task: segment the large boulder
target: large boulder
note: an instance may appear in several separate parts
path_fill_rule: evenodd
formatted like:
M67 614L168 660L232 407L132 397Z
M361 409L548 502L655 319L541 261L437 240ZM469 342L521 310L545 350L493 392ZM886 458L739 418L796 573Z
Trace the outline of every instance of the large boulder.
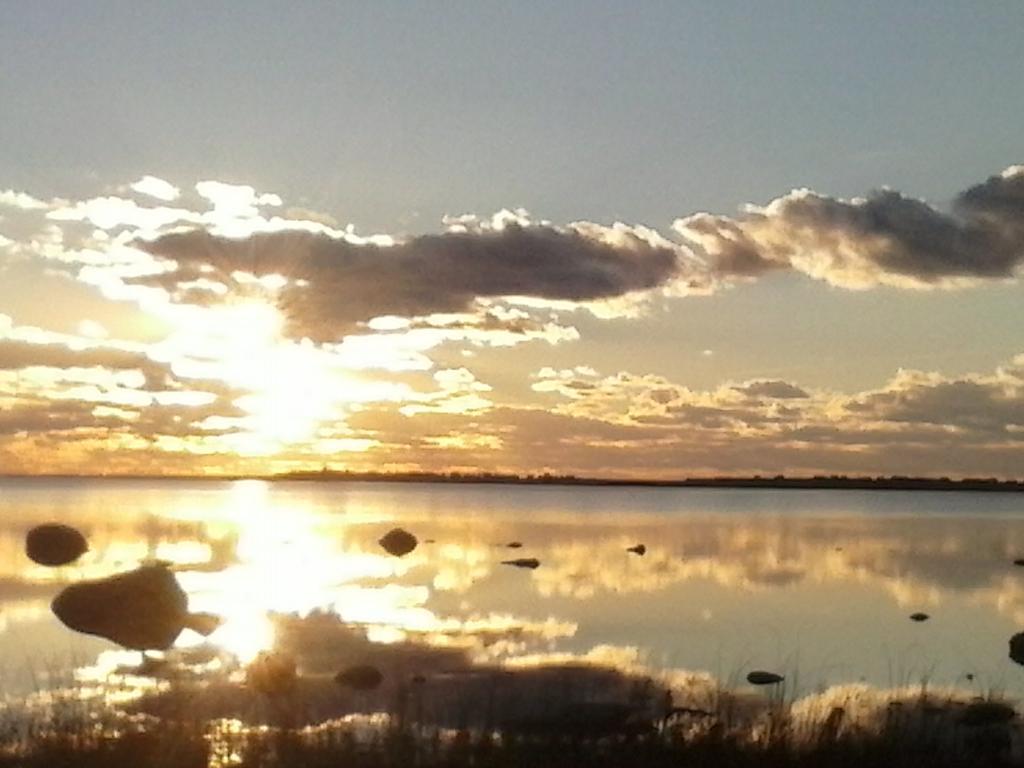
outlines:
M163 565L148 565L128 572L101 579L81 582L68 586L54 599L51 607L58 619L69 628L79 632L103 637L129 649L140 650L162 650L170 647L184 628L188 626L203 634L211 632L217 624L216 618L206 614L189 614L186 595L169 569Z

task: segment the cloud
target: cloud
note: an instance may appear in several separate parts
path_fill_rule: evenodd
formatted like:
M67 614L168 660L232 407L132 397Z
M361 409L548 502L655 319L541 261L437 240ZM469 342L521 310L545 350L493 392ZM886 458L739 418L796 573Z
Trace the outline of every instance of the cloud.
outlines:
M195 187L198 194L209 202L220 213L229 217L254 217L258 215L257 206L282 206L282 200L278 195L271 193L258 193L251 185L235 185L212 180L198 182Z
M176 187L163 179L149 175L145 175L141 179L130 185L130 189L134 191L165 202L169 202L177 199L180 195L180 190Z
M535 391L559 393L566 401L555 406L556 412L623 425L700 428L707 433L732 433L737 437L769 436L781 443L788 438L809 439L815 434L824 441L828 432L841 433L865 444L879 438L895 442L902 437L941 436L957 432L967 438L1016 441L1024 439L1024 372L1019 357L990 373L947 377L937 373L901 370L881 388L847 395L804 389L789 381L760 379L737 384L728 383L709 391L692 390L661 377L623 372L605 378L593 371L541 369L536 376Z
M1024 438L1024 376L1020 370L1008 367L988 376L975 375L952 379L916 371L903 371L883 389L853 397L845 405L847 410L863 418L887 422L934 425L969 433L985 433L992 437Z
M45 215L48 220L56 222L88 222L101 230L113 230L123 227L129 227L151 232L184 222L197 222L201 220L201 215L186 209L161 206L155 207L140 204L133 200L116 196L104 196L62 205L51 210Z
M278 195L260 192L251 186L201 180L185 198L174 185L149 175L129 187L157 202L112 196L43 202L23 193L0 192L0 204L16 207L22 217L36 216L35 230L4 230L8 252L45 258L116 299L210 305L243 299L271 301L286 315L289 337L331 343L374 328L372 323L382 317L409 320L410 328L431 326L436 318L462 315L494 339L509 331L520 341L529 335L512 329L536 328L543 314L583 309L605 319L637 316L655 299L705 293L773 271L795 271L840 287L861 289L881 285L903 288L953 287L1016 277L1024 256L1024 166L1014 166L958 194L948 212L892 189L848 201L805 190L795 190L761 207L748 205L737 217L698 213L675 220L670 237L646 226L579 221L559 226L516 208L485 217L469 214L443 219L444 232L358 236L351 225L339 229L329 217L289 207ZM523 311L521 318L494 314L498 301Z
M799 387L783 380L755 380L733 387L735 391L745 394L751 398L796 399L808 398L809 394Z
M549 368L541 369L537 374L533 389L539 392L557 392L570 400L556 409L567 414L592 417L620 424L687 425L709 429L726 429L749 428L774 422L794 409L772 401L805 399L811 396L795 384L779 380L755 380L738 384L726 384L713 391L695 391L657 375L639 375L624 371L603 378L594 369L579 368L557 371Z
M245 413L236 402L246 391L217 379L180 375L171 364L155 360L141 351L119 342L102 343L32 327L14 325L8 316L0 315L0 435L6 438L0 446L8 471L38 469L37 457L46 456L48 470L80 468L80 460L99 454L120 453L140 456L156 446L171 448L180 440L197 450L208 449L211 441L225 440L240 430Z
M512 402L464 367L395 371L390 382L361 382L339 369L335 385L263 391L247 379L225 383L208 365L178 357L173 367L136 350L8 324L0 337L0 453L17 456L17 466L32 467L32 456L46 456L50 468L76 469L101 459L109 471L194 471L203 467L225 471L267 471L306 468L330 455L350 469L541 472L673 478L705 474L894 474L1017 476L1024 443L1024 355L990 372L950 376L920 371L900 371L880 388L847 394L805 387L783 379L732 380L707 390L689 388L662 376L621 372L606 376L588 366L540 370L532 377L533 401ZM292 353L267 359L266 364L301 372L306 355L334 357L335 346L287 343Z
M784 378L751 378L701 390L656 375L626 371L604 375L587 366L541 369L525 383L509 364L540 368L539 350L499 360L482 349L542 341L555 345L580 338L571 313L583 310L600 319L634 317L656 301L744 282L772 270L797 271L843 287L953 287L1018 275L1024 238L1024 166L1015 166L957 195L947 211L888 189L851 201L799 190L732 218L700 213L676 222L674 240L644 226L585 222L553 224L518 210L446 218L436 233L357 235L354 229L248 186L205 181L181 190L150 175L114 194L71 200L0 191L3 265L10 289L31 274L74 278L91 302L84 313L104 326L77 323L79 337L23 327L0 315L0 405L9 437L0 443L0 459L25 465L53 450L53 467L88 467L83 458L101 456L104 468L247 471L304 469L330 455L355 468L485 470L672 477L720 472L1017 474L1024 438L1022 357L993 372L954 376L904 370L876 389L851 394L810 388ZM125 331L112 300L137 302L136 316L155 320L145 342L117 340ZM34 321L68 330L81 319L54 314ZM34 292L46 301L50 280ZM9 311L24 315L21 298Z
M470 413L483 411L491 407L492 402L480 393L492 391L490 386L477 380L473 374L465 368L457 369L441 369L432 376L438 388L436 392L422 394L417 397L418 402L403 406L400 412L406 415L427 412L454 413Z
M13 190L0 190L0 206L14 208L24 210L43 210L48 207L47 203L37 199L26 193Z
M534 375L532 388L543 401L513 405L488 392L493 405L486 411L459 414L453 411L402 416L397 405L371 406L353 415L347 424L355 434L373 438L379 445L364 456L366 470L385 460L393 469L424 468L435 470L538 472L669 479L714 474L816 474L966 476L1019 477L1024 438L1024 357L1020 356L990 373L949 376L904 370L878 388L849 394L805 387L778 378L725 383L708 390L691 389L660 376L620 372L606 377L590 368L542 369Z
M164 390L173 386L174 378L168 365L154 361L144 354L113 348L96 347L77 349L61 344L42 344L16 339L0 338L0 370L17 370L31 367L66 368L100 368L121 371L140 371L145 379L145 388L152 390Z
M281 221L277 226L234 230L230 238L211 230L206 217L197 230L169 232L137 243L145 252L174 266L164 273L132 277L130 281L163 288L180 300L213 302L224 299L192 290L204 283L222 285L225 297L243 289L231 274L282 275L290 279L277 298L293 336L335 342L379 316L414 318L435 314L477 312L481 301L519 296L523 307L573 309L583 306L612 317L631 315L657 292L669 296L698 293L775 270L792 270L848 289L886 285L904 288L951 287L1016 276L1024 257L1024 166L1015 166L959 194L949 212L893 190L879 190L862 199L844 200L798 189L762 207L747 206L738 218L699 213L674 221L675 241L647 227L578 222L563 227L531 220L525 211L503 211L488 220L472 215L445 218L446 232L405 237L358 238L348 231ZM240 220L257 214L257 205L277 205L280 198L259 194L250 187L223 187L204 181L199 192Z
M172 261L176 268L162 274L135 278L135 282L162 287L174 294L202 277L238 289L233 273L243 271L259 277L270 274L286 275L290 283L280 291L279 305L288 319L291 336L335 342L379 316L415 317L471 311L478 299L518 296L576 302L608 299L655 288L679 276L681 267L677 249L652 244L637 234L586 231L511 223L499 230L421 235L391 246L302 231L259 233L239 240L215 236L204 230L168 234L138 246L155 257Z
M843 200L800 189L778 198L763 207L747 206L738 219L701 213L676 220L672 227L704 257L713 273L723 279L756 277L770 270L791 269L844 288L865 288L883 284L904 288L947 287L987 279L1014 278L1024 260L1024 166L1015 166L959 194L950 213L943 212L925 202L892 190L875 191L865 198Z
M123 423L120 419L108 416L95 416L93 404L77 401L57 402L44 401L4 408L0 413L0 436L13 435L21 433L36 435L52 432L63 432L83 428L98 429L114 428Z

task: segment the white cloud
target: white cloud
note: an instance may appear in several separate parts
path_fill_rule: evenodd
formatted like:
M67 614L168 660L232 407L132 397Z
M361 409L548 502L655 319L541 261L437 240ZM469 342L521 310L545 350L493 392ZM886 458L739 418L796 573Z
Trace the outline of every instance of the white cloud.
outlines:
M176 187L165 180L151 175L147 175L130 185L130 189L144 195L166 202L170 202L177 199L180 195L180 190Z
M270 193L258 194L252 186L229 184L213 180L198 182L195 186L196 192L212 204L217 214L223 217L251 218L259 215L258 206L282 206L282 200L278 195Z
M0 206L10 207L25 210L43 210L49 207L48 204L25 193L12 190L0 190Z

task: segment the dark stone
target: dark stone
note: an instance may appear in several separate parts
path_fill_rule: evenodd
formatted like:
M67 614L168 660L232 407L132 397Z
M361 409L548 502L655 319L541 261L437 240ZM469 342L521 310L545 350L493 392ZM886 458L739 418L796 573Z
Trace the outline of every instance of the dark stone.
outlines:
M521 568L535 569L540 566L540 561L535 558L517 558L519 559L505 560L500 562L503 564Z
M362 691L377 689L383 681L383 675L379 669L371 665L355 665L337 673L335 680L339 685Z
M418 541L414 535L400 528L394 528L382 537L379 541L380 546L390 554L400 557L412 552L416 548Z
M749 672L746 678L749 684L760 686L778 684L784 681L784 676L771 672L759 670Z
M187 604L187 597L172 573L163 565L150 565L106 578L73 584L67 587L53 600L51 608L59 620L72 630L106 638L128 649L141 650L163 650L170 647L186 626L207 635L219 621L208 614L189 614Z
M52 567L66 565L72 563L88 550L88 544L83 534L73 527L55 523L51 523L33 527L26 536L26 552L29 558L39 564Z

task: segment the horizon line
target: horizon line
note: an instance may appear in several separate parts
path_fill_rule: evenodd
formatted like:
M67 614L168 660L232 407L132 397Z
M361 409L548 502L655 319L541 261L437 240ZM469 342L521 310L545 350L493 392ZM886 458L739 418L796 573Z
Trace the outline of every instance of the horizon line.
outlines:
M435 483L440 484L482 484L641 487L698 487L808 489L1007 491L1024 491L1024 479L968 476L954 478L947 476L871 475L821 474L809 475L762 474L742 475L703 475L672 479L583 476L543 472L523 474L493 472L377 471L332 470L325 468L318 470L295 470L276 473L170 474L118 473L0 473L0 479L198 480L223 481L257 480L268 481L371 482Z

